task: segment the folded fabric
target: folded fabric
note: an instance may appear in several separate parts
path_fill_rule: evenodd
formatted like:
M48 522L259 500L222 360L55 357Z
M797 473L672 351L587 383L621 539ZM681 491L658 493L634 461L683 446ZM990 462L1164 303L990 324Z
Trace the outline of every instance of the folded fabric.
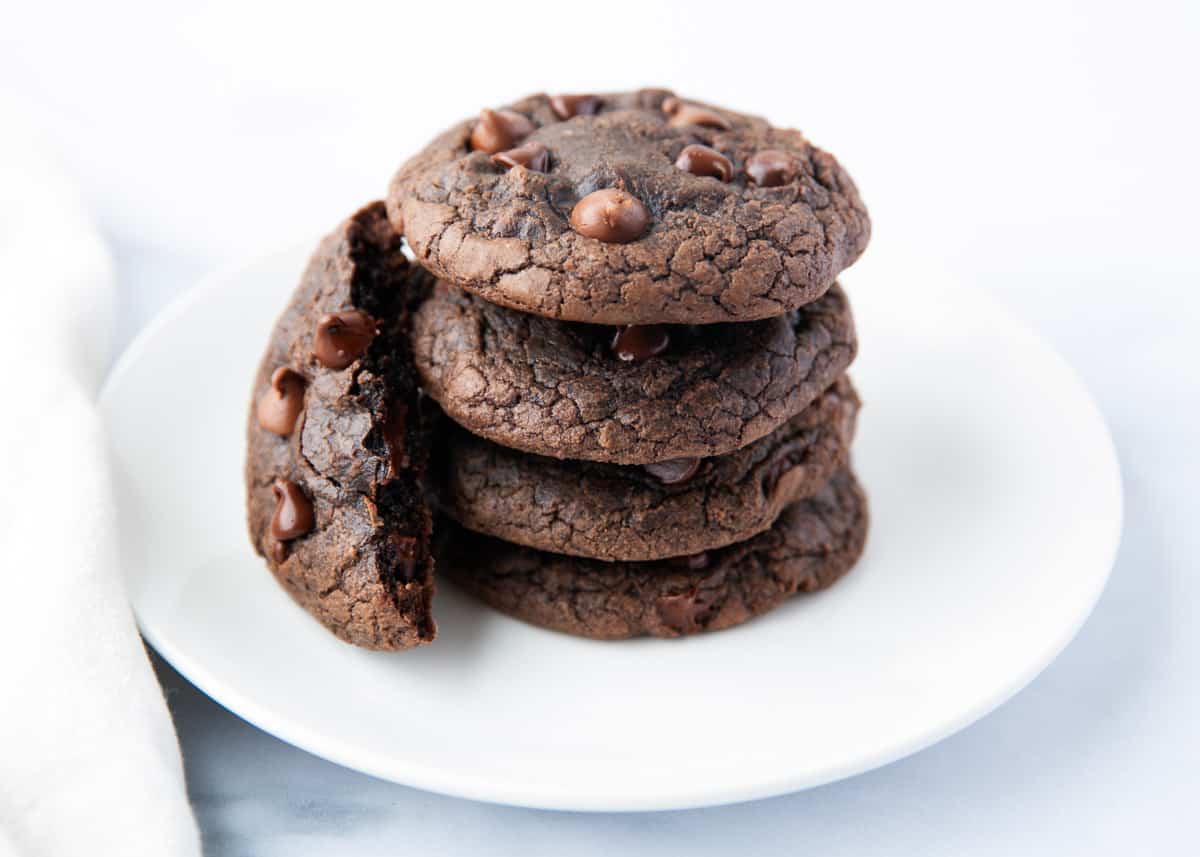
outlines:
M8 609L0 626L0 853L34 857L122 856L194 857L200 853L198 836L186 797L178 746L160 688L152 672L123 591L116 556L116 538L104 433L93 401L107 362L114 298L111 261L70 184L54 168L8 106L0 103L5 133L0 140L0 271L6 323L0 342L5 418L0 421L0 566Z

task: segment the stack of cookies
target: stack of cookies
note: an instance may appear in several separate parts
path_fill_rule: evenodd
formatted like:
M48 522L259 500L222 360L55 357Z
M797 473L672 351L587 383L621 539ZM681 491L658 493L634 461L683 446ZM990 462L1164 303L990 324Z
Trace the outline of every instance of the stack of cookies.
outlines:
M398 171L385 202L365 207L323 242L276 329L256 380L247 469L251 537L276 576L298 601L342 638L375 648L404 648L432 639L433 566L500 610L538 625L588 637L677 636L729 627L771 609L791 595L828 586L853 566L866 540L866 501L848 465L859 401L845 372L857 350L850 307L834 278L866 248L870 222L852 181L835 160L796 131L652 89L624 94L532 97L450 128Z

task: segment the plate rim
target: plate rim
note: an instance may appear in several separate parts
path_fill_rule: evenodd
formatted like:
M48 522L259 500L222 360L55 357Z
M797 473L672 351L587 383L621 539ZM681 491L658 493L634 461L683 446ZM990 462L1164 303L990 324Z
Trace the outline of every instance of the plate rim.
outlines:
M344 745L335 737L317 734L226 684L177 645L150 620L145 618L132 597L128 599L138 628L145 640L182 676L225 709L264 732L316 756L376 778L453 797L526 808L589 812L648 812L720 806L793 793L849 778L909 757L965 729L1004 705L1032 682L1069 646L1092 614L1111 577L1124 531L1124 483L1115 442L1097 401L1075 368L1047 341L988 290L957 282L925 284L932 292L952 291L966 296L1040 351L1040 357L1053 362L1077 390L1103 445L1103 473L1096 477L1110 488L1105 511L1112 524L1103 533L1106 543L1096 556L1104 558L1104 572L1096 576L1092 590L1071 623L1064 622L1057 639L1012 682L907 741L861 753L817 773L764 776L751 783L725 785L707 780L658 794L619 797L605 792L581 793L546 784L528 785L517 778L501 781L489 777L473 778L457 770L448 774L434 766L388 757L387 765L374 763L367 753ZM305 259L315 242L288 241L264 252L214 268L171 301L132 337L105 376L96 399L103 419L113 392L160 332L227 281L245 270L283 257Z

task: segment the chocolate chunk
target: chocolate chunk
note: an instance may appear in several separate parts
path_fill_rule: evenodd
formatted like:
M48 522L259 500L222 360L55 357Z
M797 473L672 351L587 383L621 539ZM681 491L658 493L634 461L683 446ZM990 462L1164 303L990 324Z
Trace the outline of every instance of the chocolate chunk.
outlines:
M731 127L729 121L719 114L706 108L688 104L680 104L671 114L667 124L671 127L679 127L691 125L710 127L728 131Z
M667 485L674 485L686 483L695 475L701 465L701 459L693 457L666 460L661 462L642 465L645 471Z
M549 168L549 151L544 145L535 141L531 141L515 148L496 153L491 158L493 163L508 168L521 166L536 172L543 173L547 172Z
M772 187L784 185L792 181L796 175L796 166L795 161L791 155L781 150L768 149L759 151L748 159L745 164L745 170L748 177L756 184L762 187Z
M283 479L276 479L272 488L276 501L276 508L270 524L272 535L280 541L287 541L301 537L312 530L315 522L312 504L301 488L293 482Z
M570 218L571 227L581 235L610 243L627 243L642 237L651 221L650 212L640 200L623 190L609 188L595 191L586 195L574 206Z
M319 321L313 345L314 355L320 363L330 369L339 370L346 368L365 353L378 331L378 323L368 314L359 310L345 310L323 316Z
M615 334L611 343L612 350L622 362L638 362L660 354L669 346L670 340L668 328L664 325L634 325L619 329Z
M729 159L713 149L703 145L693 144L684 148L681 152L675 163L678 168L694 175L713 177L722 182L728 182L732 176L733 168Z
M552 111L562 120L566 120L576 116L593 115L597 113L602 105L602 101L599 97L589 94L577 94L573 95L553 95L549 100Z
M260 426L266 430L284 437L291 435L304 403L305 379L298 373L286 367L278 367L272 375L269 388L260 399L257 406L257 419Z
M697 553L682 556L672 557L667 561L674 567L695 571L702 570L708 567L710 563L710 554L706 551L702 551Z
M536 130L534 123L525 116L514 111L506 110L496 111L484 108L470 135L471 149L491 154L512 148Z

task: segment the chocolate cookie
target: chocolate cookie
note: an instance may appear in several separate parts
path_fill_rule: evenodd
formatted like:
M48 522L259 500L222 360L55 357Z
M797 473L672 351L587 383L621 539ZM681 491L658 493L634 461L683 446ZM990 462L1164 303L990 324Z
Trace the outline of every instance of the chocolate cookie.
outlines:
M418 386L407 337L408 297L427 275L407 262L381 202L363 208L322 241L273 332L255 380L248 427L246 478L249 533L254 546L290 595L340 639L374 649L405 649L434 639L435 625L429 610L434 592L430 513L424 501L423 478L428 452L418 407Z
M746 321L779 315L818 298L864 250L871 232L867 212L851 179L831 155L811 145L799 131L773 128L763 119L680 99L662 90L594 96L532 96L499 111L488 110L449 129L399 170L391 185L387 206L420 262L436 274L495 302L546 317L612 325Z
M413 316L414 355L426 390L452 418L473 432L499 444L546 456L634 464L726 454L770 433L808 405L846 369L856 352L853 321L845 294L836 286L820 299L785 316L742 324L628 328L623 330L551 320L501 307L441 282Z
M493 607L524 621L581 636L612 640L642 635L670 637L730 627L766 612L797 592L809 592L829 586L853 566L863 550L867 527L867 502L851 472L842 470L815 495L786 508L772 528L747 541L694 557L646 563L609 563L553 554L516 546L447 525L439 528L439 568Z
M696 553L745 540L770 527L785 506L814 493L848 462L859 400L848 379L843 377L800 414L749 446L720 457L683 459L647 467L560 460L511 451L455 427L445 444L441 498L444 511L470 530L543 550L612 561L644 561Z

